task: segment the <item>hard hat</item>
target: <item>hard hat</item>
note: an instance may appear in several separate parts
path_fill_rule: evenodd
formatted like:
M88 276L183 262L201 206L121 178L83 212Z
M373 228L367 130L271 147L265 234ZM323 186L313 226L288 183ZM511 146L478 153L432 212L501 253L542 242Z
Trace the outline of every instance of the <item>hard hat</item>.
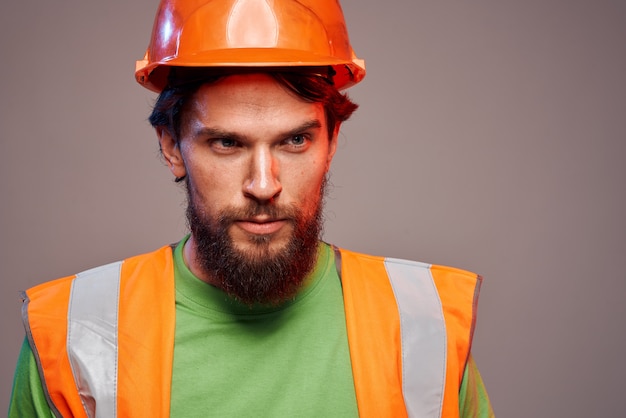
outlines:
M342 10L337 0L162 0L157 13L150 43L143 60L137 61L135 76L138 82L150 90L161 92L167 84L170 67L332 67L331 75L335 86L339 89L346 88L359 82L365 75L365 62L356 57L350 44Z

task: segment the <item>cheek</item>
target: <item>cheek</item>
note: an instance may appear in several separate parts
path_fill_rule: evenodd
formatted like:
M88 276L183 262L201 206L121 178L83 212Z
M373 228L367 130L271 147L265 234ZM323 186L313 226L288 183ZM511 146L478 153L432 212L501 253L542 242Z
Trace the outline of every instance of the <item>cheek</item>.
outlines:
M318 165L312 165L310 166L300 167L293 174L286 177L281 181L284 191L290 190L290 194L304 206L315 206L319 200L320 193L326 174L326 170Z
M202 204L208 210L213 212L220 209L225 205L231 204L236 189L233 183L233 176L226 171L215 166L207 167L188 167L188 172L189 182L197 202Z

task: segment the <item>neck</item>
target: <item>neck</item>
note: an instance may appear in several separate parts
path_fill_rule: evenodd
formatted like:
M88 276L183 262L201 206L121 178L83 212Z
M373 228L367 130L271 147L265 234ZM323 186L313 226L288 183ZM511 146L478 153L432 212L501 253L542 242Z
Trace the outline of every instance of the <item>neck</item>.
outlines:
M183 250L183 259L186 265L195 277L209 284L219 288L217 282L210 277L200 266L197 255L197 247L192 233L189 238L185 244Z

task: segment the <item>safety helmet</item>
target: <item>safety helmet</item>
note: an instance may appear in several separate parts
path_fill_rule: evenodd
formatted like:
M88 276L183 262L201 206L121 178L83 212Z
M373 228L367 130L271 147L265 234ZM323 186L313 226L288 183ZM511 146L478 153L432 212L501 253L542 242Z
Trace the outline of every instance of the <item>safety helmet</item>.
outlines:
M332 68L330 75L336 88L342 89L358 83L365 75L364 61L357 58L351 47L342 10L337 0L162 0L158 9L150 42L143 60L137 61L135 76L138 82L150 90L161 92L168 83L168 75L172 67L317 67Z

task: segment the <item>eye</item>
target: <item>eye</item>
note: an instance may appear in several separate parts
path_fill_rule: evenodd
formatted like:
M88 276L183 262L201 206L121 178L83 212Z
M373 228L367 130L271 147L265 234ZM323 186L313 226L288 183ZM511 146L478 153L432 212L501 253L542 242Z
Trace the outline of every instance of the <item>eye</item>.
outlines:
M311 137L307 134L296 134L286 138L283 142L283 146L284 144L286 150L292 152L302 152L308 149L308 148L311 143Z
M289 152L296 153L300 153L304 152L308 149L311 144L311 139L310 135L306 134L294 134L287 138L284 142L285 150Z
M295 135L288 140L288 141L291 145L295 145L298 146L303 145L306 141L307 139L305 135L299 134L297 135Z
M214 138L209 141L210 146L214 151L219 152L228 152L234 150L240 144L235 139L229 138Z
M217 139L213 140L213 143L218 146L225 148L230 148L236 146L236 141L232 139L226 138L219 138L221 139Z

